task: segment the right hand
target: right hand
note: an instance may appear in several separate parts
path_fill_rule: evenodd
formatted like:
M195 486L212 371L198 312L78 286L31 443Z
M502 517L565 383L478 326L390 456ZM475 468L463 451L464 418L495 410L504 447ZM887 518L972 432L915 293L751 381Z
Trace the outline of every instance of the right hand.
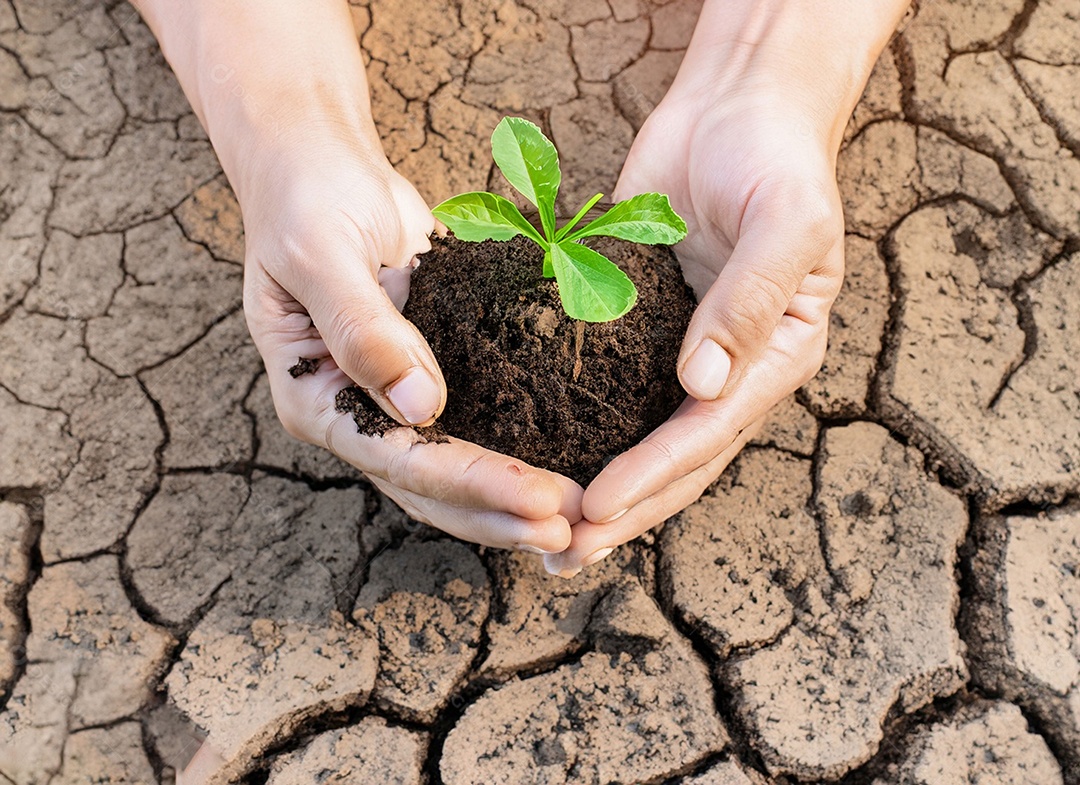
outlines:
M582 487L567 478L466 442L424 443L411 428L397 428L378 438L359 434L351 416L335 410L335 394L354 383L367 390L389 416L404 424L429 425L445 405L446 390L440 369L425 339L399 312L407 297L409 274L419 254L429 250L434 220L421 195L380 154L372 155L355 143L307 144L303 156L277 155L253 189L248 182L241 197L246 237L244 304L249 329L265 364L278 417L290 435L328 449L360 470L412 517L462 539L494 547L550 552L562 551L570 542L570 525L581 519ZM317 372L292 378L287 370L301 357L320 359Z

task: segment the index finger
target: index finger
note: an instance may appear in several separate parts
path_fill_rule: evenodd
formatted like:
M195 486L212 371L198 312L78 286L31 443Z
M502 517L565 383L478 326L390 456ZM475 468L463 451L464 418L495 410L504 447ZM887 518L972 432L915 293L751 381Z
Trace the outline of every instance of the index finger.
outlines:
M533 467L519 460L452 437L440 443L424 441L413 429L405 427L392 428L379 437L359 433L350 416L341 415L332 422L326 432L326 446L338 456L366 473L380 478L397 487L421 496L463 507L504 511L528 519L539 520L560 514L572 521L580 518L581 486L555 473Z

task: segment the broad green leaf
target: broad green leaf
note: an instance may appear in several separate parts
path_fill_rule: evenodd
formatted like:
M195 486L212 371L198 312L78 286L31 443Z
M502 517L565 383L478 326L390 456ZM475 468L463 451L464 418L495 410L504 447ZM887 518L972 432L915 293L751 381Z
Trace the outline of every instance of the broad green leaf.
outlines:
M513 203L501 196L484 192L469 192L451 198L441 203L432 210L433 215L450 229L458 239L468 241L507 240L522 233L530 237L544 247L545 243L537 231L524 217Z
M687 231L685 221L672 209L667 195L655 193L645 193L617 203L606 213L564 239L572 240L601 235L647 244L674 244L685 238Z
M612 262L597 252L583 245L565 241L551 245L549 251L563 306L568 315L572 318L590 322L607 322L621 317L633 307L637 298L637 291L632 281Z
M554 207L561 179L557 150L536 125L522 118L506 117L500 121L491 137L493 158L509 183L538 208L545 235L550 240L555 237L555 220Z

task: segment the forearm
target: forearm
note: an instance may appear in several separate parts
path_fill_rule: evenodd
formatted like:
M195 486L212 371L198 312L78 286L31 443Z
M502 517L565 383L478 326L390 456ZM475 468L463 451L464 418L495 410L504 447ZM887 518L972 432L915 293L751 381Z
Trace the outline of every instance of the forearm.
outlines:
M245 192L265 183L265 169L284 153L318 148L322 144L351 144L360 156L378 156L381 150L372 119L362 61L346 0L132 0L155 34L184 91L214 145L227 174L243 203Z
M831 149L839 145L845 123L859 98L875 62L908 7L910 0L706 0L676 83L677 91L692 92L702 97L723 95L726 101L733 90L752 100L755 95L774 101L777 94L790 104L792 112L816 118Z

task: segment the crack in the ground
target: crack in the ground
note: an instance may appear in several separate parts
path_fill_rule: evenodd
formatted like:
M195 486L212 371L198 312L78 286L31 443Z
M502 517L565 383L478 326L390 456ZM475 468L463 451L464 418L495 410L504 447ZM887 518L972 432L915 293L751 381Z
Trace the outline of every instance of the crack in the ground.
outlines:
M675 631L689 643L708 671L714 694L714 707L729 735L729 742L725 750L710 758L731 755L742 765L768 778L768 771L763 759L751 742L752 735L738 715L734 706L735 696L723 671L725 664L738 654L734 647L724 661L716 655L715 648L701 631L701 625L693 625L687 621L676 605L670 577L663 568L662 546L658 536L655 546L655 589L653 598ZM705 759L679 776L685 776L703 769L709 759ZM788 624L773 640L779 640L792 624ZM783 779L773 781L778 785L783 785ZM674 779L670 776L665 776L666 781ZM711 487L705 493L713 492Z
M0 489L0 500L21 506L30 522L24 543L5 543L6 547L17 549L22 546L29 555L29 567L27 579L13 591L6 606L21 620L21 635L12 650L15 667L11 678L5 682L0 682L0 714L4 711L29 662L27 656L27 642L32 631L32 621L29 614L28 598L31 591L41 575L44 564L40 547L40 540L44 524L43 514L44 498L39 489L29 488Z

